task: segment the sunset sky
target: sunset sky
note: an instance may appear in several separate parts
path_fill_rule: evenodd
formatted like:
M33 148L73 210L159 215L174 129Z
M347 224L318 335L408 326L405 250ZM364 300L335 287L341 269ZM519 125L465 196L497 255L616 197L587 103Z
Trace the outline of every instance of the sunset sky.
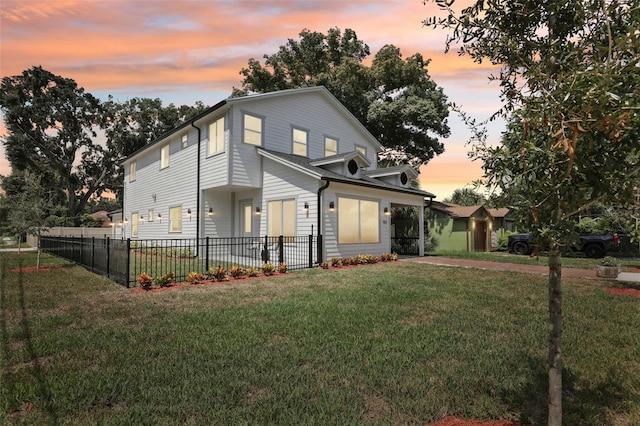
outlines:
M191 105L198 101L210 106L230 95L232 88L241 86L240 70L251 57L262 60L262 55L273 53L290 38L297 39L302 28L326 33L329 28L353 29L361 40L368 44L373 56L384 44L392 44L400 48L405 58L417 52L432 60L428 70L432 78L443 89L449 100L461 105L465 111L481 121L487 118L499 107L499 86L488 82L490 66L474 64L467 58L459 58L455 52L444 54L445 33L424 27L421 20L439 13L434 3L424 5L422 0L172 0L2 0L0 11L0 76L19 75L23 70L39 65L54 73L74 80L89 92L103 100L110 94L119 102L135 97L160 98L164 104ZM420 180L422 188L443 199L482 175L480 164L468 161L466 141L471 134L454 114L448 119L453 134L445 140L445 153L421 168ZM504 126L502 122L492 122L489 128L490 140L497 140ZM9 165L0 146L0 175L10 174ZM0 136L6 133L4 126L0 124Z

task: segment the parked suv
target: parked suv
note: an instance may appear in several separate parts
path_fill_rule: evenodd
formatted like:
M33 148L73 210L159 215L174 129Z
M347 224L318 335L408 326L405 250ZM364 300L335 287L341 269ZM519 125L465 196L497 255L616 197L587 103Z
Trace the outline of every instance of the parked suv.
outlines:
M620 247L620 237L616 234L611 235L580 235L579 246L573 245L571 249L577 251L582 251L588 258L600 258L605 256L608 252L615 251L619 251ZM532 238L530 233L510 234L508 240L508 251L521 255L527 255L533 252Z

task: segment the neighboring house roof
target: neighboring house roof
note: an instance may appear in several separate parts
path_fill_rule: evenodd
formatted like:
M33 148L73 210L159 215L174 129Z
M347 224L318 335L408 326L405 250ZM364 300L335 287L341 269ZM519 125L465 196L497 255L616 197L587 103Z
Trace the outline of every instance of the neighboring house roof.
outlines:
M442 212L448 215L453 218L467 218L473 216L476 212L480 210L484 210L488 212L484 207L479 205L473 206L462 206L455 204L451 203L441 202L434 201L429 207L430 209ZM492 217L494 216L489 213Z
M369 187L385 190L423 196L429 198L433 198L436 196L430 192L409 188L399 187L371 177L364 174L361 179L347 177L315 165L316 161L305 157L268 150L257 147L257 152L261 155L272 160L313 177L319 179Z
M98 211L89 215L92 217L96 219L102 220L101 227L110 227L111 225L111 219L109 216L108 212L104 210L100 211Z
M246 96L230 97L223 100L193 117L190 118L173 129L167 132L148 144L121 160L119 164L124 164L129 160L169 137L208 115L228 105L239 104L253 101L257 99L265 99L284 96L288 96L301 93L316 92L323 94L327 100L343 113L347 120L362 131L365 136L378 151L382 150L382 145L350 111L327 89L323 86L315 86L302 88L282 90L272 92L251 94Z
M487 209L487 210L491 215L494 218L503 218L507 216L510 211L508 208L496 208L494 209Z

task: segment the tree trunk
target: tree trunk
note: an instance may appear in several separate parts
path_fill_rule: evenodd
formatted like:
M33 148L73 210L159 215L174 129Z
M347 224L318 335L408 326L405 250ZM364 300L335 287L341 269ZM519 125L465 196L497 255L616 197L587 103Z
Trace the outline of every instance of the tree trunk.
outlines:
M548 392L548 425L553 426L560 426L562 423L562 351L561 347L562 333L562 300L561 277L561 256L558 243L553 243L549 252L549 335L548 370L549 387Z

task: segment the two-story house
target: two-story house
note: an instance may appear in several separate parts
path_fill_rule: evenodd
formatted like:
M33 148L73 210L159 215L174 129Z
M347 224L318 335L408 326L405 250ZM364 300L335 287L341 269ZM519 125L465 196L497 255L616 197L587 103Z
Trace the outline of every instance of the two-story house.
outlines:
M422 223L425 198L434 199L434 194L413 188L410 183L418 174L409 166L378 168L377 157L381 145L351 113L324 87L309 87L226 99L187 121L149 145L131 155L122 162L125 174L123 215L127 222L124 236L133 240L173 238L288 236L322 235L324 243L318 261L330 258L390 252L390 211L393 206L416 206ZM423 254L423 228L420 232L420 254Z

